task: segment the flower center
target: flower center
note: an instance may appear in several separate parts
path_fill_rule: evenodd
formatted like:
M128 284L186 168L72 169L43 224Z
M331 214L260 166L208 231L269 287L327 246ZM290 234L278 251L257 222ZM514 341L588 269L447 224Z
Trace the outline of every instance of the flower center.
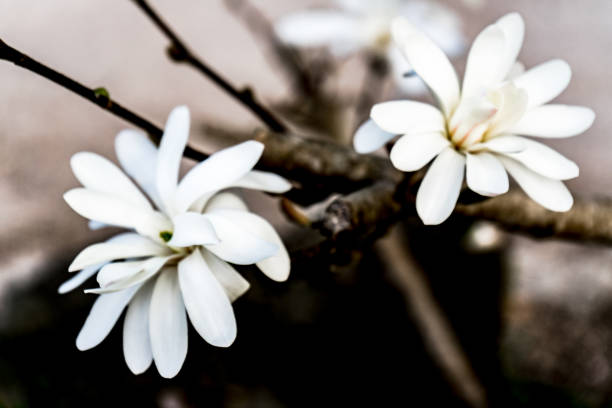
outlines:
M161 231L159 234L160 238L166 243L170 241L173 235L174 234L170 231Z
M448 138L458 150L467 150L474 145L485 142L490 138L498 135L510 128L522 117L525 112L527 104L527 93L509 82L497 88L484 91L480 94L463 98L447 124Z

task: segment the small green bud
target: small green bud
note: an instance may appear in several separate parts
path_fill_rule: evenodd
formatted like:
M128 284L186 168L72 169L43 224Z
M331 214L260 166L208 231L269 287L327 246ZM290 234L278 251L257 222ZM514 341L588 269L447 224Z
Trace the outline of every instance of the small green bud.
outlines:
M161 231L159 235L161 239L165 242L166 242L170 241L173 235L172 232L168 231Z

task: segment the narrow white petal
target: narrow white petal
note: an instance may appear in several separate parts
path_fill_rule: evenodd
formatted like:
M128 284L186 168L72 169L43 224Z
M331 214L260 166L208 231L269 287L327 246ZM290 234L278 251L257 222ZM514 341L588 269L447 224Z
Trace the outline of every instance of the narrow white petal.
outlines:
M441 152L428 170L419 188L417 195L416 206L417 212L425 225L436 225L441 223L447 219L453 211L459 195L464 177L465 157L456 151L452 147L448 147Z
M299 47L321 47L326 46L331 47L332 51L339 56L349 55L363 45L359 26L360 20L346 13L328 10L306 10L286 15L275 22L275 30L280 39L288 44Z
M215 210L206 213L213 225L220 241L219 244L205 245L206 248L222 259L231 263L243 265L256 263L264 259L275 255L279 250L279 246L265 239L264 237L254 234L238 221L235 217L241 211L235 211L231 213L231 217L227 214L229 210Z
M437 131L433 133L427 133L402 136L395 144L392 149L390 155L390 159L394 166L401 171L410 172L418 170L427 164L445 148L450 145L450 141Z
M106 263L102 263L94 265L85 268L76 274L71 278L63 283L58 289L58 294L64 294L71 291L79 286L96 273Z
M128 269L124 270L124 276L111 281L104 281L105 285L101 288L85 290L85 293L104 294L124 290L135 285L139 285L156 275L165 264L171 260L180 258L182 256L177 254L164 257L153 257L141 262L140 265L133 265L132 270Z
M98 284L102 287L104 287L129 277L137 273L143 269L143 261L139 260L140 261L122 261L109 263L102 267L96 278Z
M513 69L517 58L523 43L524 35L524 29L525 25L520 13L513 12L505 15L497 21L495 25L499 27L503 30L505 38L505 53L501 68L503 74L502 78L507 77Z
M214 213L235 221L238 224L246 231L254 236L260 237L278 247L278 251L274 255L267 257L256 263L259 269L267 276L271 279L280 282L284 281L289 277L291 263L289 255L280 237L274 228L268 221L256 214L250 212L231 210L216 210Z
M506 41L503 30L495 24L493 24L484 29L477 37L473 44L468 57L464 78L462 92L462 98L468 98L477 95L482 94L484 90L499 82L506 76L507 72L504 65Z
M233 302L245 293L250 287L249 282L240 275L231 265L217 257L211 252L207 250L203 250L202 255L206 263L209 267L217 280L222 286L230 301Z
M172 221L174 226L171 240L167 244L176 247L186 247L194 245L215 244L220 241L216 234L213 225L206 215L193 212L185 212L174 217Z
M252 170L232 184L232 187L236 187L252 189L272 193L283 193L289 191L292 187L291 183L286 179L278 175L273 173L255 170Z
M357 153L364 154L373 152L384 146L388 142L396 136L395 134L387 132L381 129L374 121L370 119L363 123L357 130L354 136L353 143L354 148Z
M558 180L568 180L579 176L579 168L575 163L547 146L538 142L524 138L526 148L520 152L516 153L507 153L506 155L521 163L531 170L545 177Z
M528 94L528 110L534 107L542 105L552 100L565 90L571 79L571 69L565 61L556 59L541 64L529 70L517 78L513 82L517 87L525 89Z
M444 113L448 118L458 104L460 92L458 79L454 69L445 54L434 42L403 17L398 17L393 20L392 31L393 38L417 74L422 78L438 99Z
M509 188L509 182L507 174L502 164L496 157L489 153L483 152L475 154L466 154L466 179L468 187L473 191L484 196L495 196L507 192Z
M227 209L243 211L248 211L248 207L240 197L232 193L224 192L215 195L208 201L205 207L205 212L208 212L219 209Z
M171 250L149 239L136 234L129 234L129 237L126 236L121 242L111 242L99 243L91 245L82 250L75 258L69 267L70 272L79 270L89 266L118 259L122 259L149 256L162 256L171 254Z
M222 150L215 153L189 171L181 181L176 192L176 208L180 211L185 211L199 198L205 194L229 187L249 172L260 158L264 148L262 143L252 140Z
M485 150L500 153L516 153L526 149L525 139L514 135L499 135L483 143L476 144L472 145L469 149L470 152L475 152Z
M157 156L156 171L156 185L159 196L168 215L172 215L176 212L175 205L175 196L181 160L189 136L190 116L188 108L183 105L173 109L168 118Z
M146 371L152 363L153 358L149 333L149 311L154 284L151 280L140 288L129 305L125 316L123 330L123 349L125 361L132 373L136 374L140 374Z
M222 286L217 280L209 267L204 260L198 248L189 256L179 262L178 267L179 282L189 319L196 330L209 344L219 347L229 347L235 339L237 330L233 309L231 303Z
M182 296L178 281L177 271L174 267L164 269L157 279L152 295L149 312L149 332L153 357L158 371L163 378L170 378L176 376L180 370L186 357L188 344L188 335L186 314Z
M506 79L511 81L517 78L522 75L525 71L525 67L523 63L516 61L512 66L509 71L507 76Z
M445 132L445 121L441 112L436 108L431 105L419 102L407 100L380 103L373 106L370 115L373 121L384 131L395 134L411 134L431 132Z
M118 160L122 167L128 175L134 179L145 192L153 201L158 208L163 209L162 204L157 191L156 182L157 148L144 133L136 130L128 129L120 132L115 139L115 149Z
M99 222L90 220L88 223L88 228L93 231L99 230L105 228L110 227L110 225Z
M506 169L530 198L551 211L562 212L568 211L573 206L573 197L564 184L560 181L547 178L528 169L520 163L506 157L500 156L499 158Z
M153 208L147 199L134 184L117 166L107 159L97 154L88 152L81 152L73 155L70 162L73 172L78 180L86 189L109 194L115 196L136 207L146 209Z
M123 310L131 300L138 288L139 287L135 286L126 290L109 294L102 295L97 298L76 340L76 346L81 351L90 349L96 346L104 340L113 327L120 316Z
M512 127L511 132L524 135L548 138L562 138L574 136L582 133L590 128L595 118L595 114L591 109L579 106L557 105L550 104L534 108L527 112L517 124Z
M64 195L64 199L71 208L80 215L86 218L106 224L127 228L133 228L140 233L155 239L159 239L159 232L171 229L171 224L167 217L161 213L150 209L146 209L139 207L110 194L82 188L76 188L68 191Z
M395 83L402 92L408 95L416 96L428 94L429 90L426 84L418 75L414 74L413 68L408 62L406 58L396 46L390 46L387 51L387 56L393 72L393 78Z

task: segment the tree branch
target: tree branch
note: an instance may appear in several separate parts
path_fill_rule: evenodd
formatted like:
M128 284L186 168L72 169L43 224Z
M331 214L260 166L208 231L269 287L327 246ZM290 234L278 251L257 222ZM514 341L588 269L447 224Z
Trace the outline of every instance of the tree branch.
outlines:
M101 108L146 131L155 142L159 143L163 134L163 129L111 99L109 93L103 88L91 89L55 70L35 60L0 40L0 59L8 61L29 71L37 74L53 82L99 106ZM202 161L209 156L188 146L185 151L185 156L193 159L197 161Z
M284 71L289 78L292 84L294 89L302 95L309 95L315 93L313 79L301 60L298 52L293 48L283 43L277 36L273 26L263 13L258 9L248 0L225 0L226 7L243 21L244 25L252 33L255 38L259 38L264 45L268 55L273 62Z
M168 49L169 56L175 61L187 63L205 75L226 92L240 102L273 131L278 132L286 132L286 126L271 112L260 104L250 88L246 88L240 91L235 88L224 78L206 64L192 52L188 49L186 45L151 7L146 0L133 0L136 5L142 10L163 33L171 43Z

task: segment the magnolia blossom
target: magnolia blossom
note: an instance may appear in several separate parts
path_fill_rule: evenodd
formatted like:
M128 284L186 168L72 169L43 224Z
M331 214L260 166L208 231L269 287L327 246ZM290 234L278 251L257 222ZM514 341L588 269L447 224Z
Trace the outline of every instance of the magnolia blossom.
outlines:
M461 91L455 71L443 51L406 19L400 17L394 21L392 30L394 39L406 57L431 90L439 104L439 109L428 104L408 100L387 102L375 105L371 112L372 121L366 122L354 137L356 151L365 152L376 150L397 135L402 135L391 149L390 158L394 166L400 170L410 172L418 170L435 158L424 178L417 194L416 210L425 224L439 224L449 216L457 201L465 174L468 188L484 196L494 196L507 192L509 187L508 172L531 198L548 209L561 212L572 208L573 198L561 180L576 178L579 173L577 165L545 145L519 135L547 138L564 138L580 134L591 126L595 116L593 111L584 107L553 104L547 104L564 90L570 81L571 71L567 63L558 59L549 61L522 73L515 62L523 41L524 23L519 13L511 13L484 29L475 40L470 51Z
M390 63L398 86L406 92L414 93L426 91L422 81L416 76L406 76L412 69L396 47L392 47L391 34L391 22L397 15L404 16L424 31L450 55L459 55L464 51L464 45L460 20L452 11L432 1L396 0L335 0L340 9L315 9L299 11L288 15L277 21L275 28L280 38L287 43L299 47L314 47L327 46L337 57L343 57L364 49L385 56Z
M262 154L264 145L252 140L220 151L194 167L178 182L179 168L189 132L189 110L180 106L171 112L158 150L141 132L124 130L116 138L116 152L121 166L149 198L112 162L94 153L82 152L72 156L71 166L76 177L84 187L70 190L63 195L69 206L78 213L98 224L122 227L132 230L115 236L105 242L91 245L80 252L69 267L70 272L81 271L59 288L61 293L74 289L96 273L100 287L85 292L100 294L75 342L80 351L97 346L106 336L127 306L123 332L123 349L127 366L136 374L144 372L154 360L160 375L170 378L179 372L187 353L187 316L198 333L210 344L220 347L230 346L236 337L236 323L231 303L249 288L249 284L230 264L246 265L256 264L262 272L275 281L283 281L288 278L290 263L288 254L279 236L267 221L249 211L243 201L235 195L221 190L232 187L242 187L277 193L290 190L290 184L278 175L251 170Z

